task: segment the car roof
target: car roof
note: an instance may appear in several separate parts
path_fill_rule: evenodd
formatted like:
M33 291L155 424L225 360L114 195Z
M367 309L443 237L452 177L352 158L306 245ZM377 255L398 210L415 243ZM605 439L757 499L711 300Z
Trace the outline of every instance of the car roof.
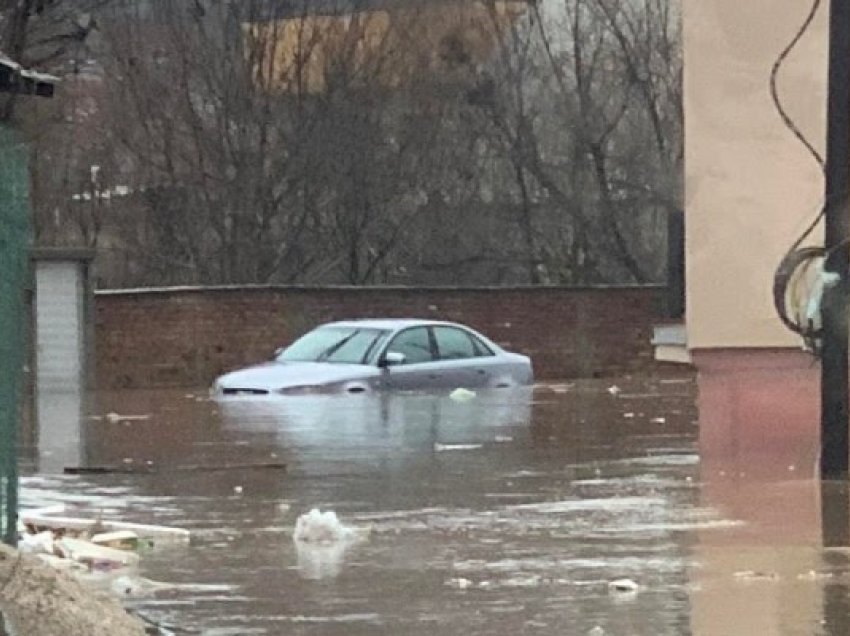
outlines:
M441 325L455 325L455 323L424 319L406 318L408 319L363 319L339 321L324 324L320 327L353 327L372 328L386 330L396 330L414 326Z

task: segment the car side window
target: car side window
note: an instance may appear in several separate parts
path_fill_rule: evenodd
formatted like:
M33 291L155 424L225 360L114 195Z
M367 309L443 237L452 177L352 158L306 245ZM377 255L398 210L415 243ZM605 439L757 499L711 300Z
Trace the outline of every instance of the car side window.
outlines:
M433 361L433 357L428 330L424 327L415 327L401 332L391 342L387 350L404 354L405 358L405 364L412 364Z
M486 357L495 355L492 349L487 345L479 338L472 334L468 334L473 342L476 351L476 355L480 357Z
M475 343L470 334L460 329L449 327L434 327L433 331L436 341L440 359L445 360L451 360L473 358L482 355L477 348Z

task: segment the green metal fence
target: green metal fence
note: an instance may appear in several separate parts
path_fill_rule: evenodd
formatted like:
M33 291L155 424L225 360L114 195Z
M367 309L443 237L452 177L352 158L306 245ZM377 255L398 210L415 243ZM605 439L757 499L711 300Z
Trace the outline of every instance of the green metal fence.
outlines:
M27 346L25 291L28 284L29 270L30 229L28 155L26 146L8 129L0 128L0 541L15 545L16 539L18 476L17 467L17 434L23 370L26 358Z

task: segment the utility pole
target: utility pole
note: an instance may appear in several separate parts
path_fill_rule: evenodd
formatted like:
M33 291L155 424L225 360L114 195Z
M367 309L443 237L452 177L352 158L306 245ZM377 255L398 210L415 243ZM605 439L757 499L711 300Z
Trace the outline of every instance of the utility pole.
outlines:
M828 251L824 271L838 274L838 283L825 287L822 304L823 324L821 394L821 450L820 473L822 479L847 479L850 450L848 444L848 336L847 302L850 297L850 285L848 281L848 261L850 257L847 241L850 234L850 210L848 192L850 185L850 2L846 0L830 0L829 32L827 133L826 168L825 247Z
M27 318L25 291L29 285L29 254L31 242L29 196L28 152L25 144L5 125L0 125L0 379L0 500L0 541L14 546L17 539L17 508L18 500L17 443L18 411L23 367L26 360ZM19 64L0 53L0 93L5 93L51 97L58 78L25 69Z

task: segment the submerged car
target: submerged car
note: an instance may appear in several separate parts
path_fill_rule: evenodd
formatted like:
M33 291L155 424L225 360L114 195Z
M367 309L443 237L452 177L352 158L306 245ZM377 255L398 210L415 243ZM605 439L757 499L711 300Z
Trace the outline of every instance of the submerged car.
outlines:
M481 334L463 325L439 321L404 319L338 321L323 325L309 332L287 347L278 350L272 361L225 374L216 379L211 390L215 396L246 395L296 395L330 393L361 393L380 390L440 390L460 388L507 387L529 385L534 381L530 357L506 351Z

